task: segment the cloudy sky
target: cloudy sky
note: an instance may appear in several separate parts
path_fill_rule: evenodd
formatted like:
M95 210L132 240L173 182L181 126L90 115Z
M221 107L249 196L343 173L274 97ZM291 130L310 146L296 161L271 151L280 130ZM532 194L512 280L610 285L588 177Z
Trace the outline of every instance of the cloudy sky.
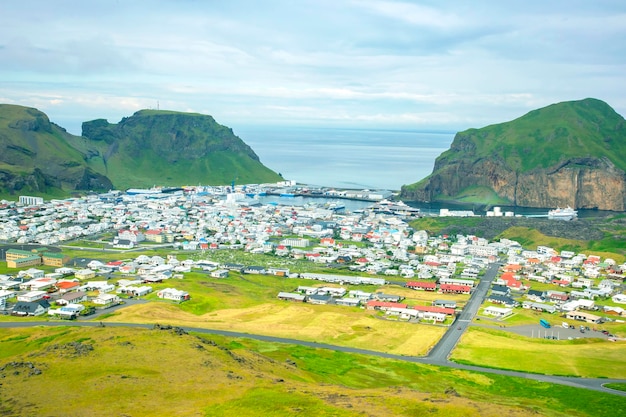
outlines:
M0 11L0 102L36 107L46 112L52 120L79 135L81 121L104 117L113 123L144 107L210 113L221 123L231 126L262 124L459 130L509 120L532 110L555 102L593 97L606 101L621 114L626 116L626 1L548 0L506 1L244 0L214 1L22 0L1 2Z

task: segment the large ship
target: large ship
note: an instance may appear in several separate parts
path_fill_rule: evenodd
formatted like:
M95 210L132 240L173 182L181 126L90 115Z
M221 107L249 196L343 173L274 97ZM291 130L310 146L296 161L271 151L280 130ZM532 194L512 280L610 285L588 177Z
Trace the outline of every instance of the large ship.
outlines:
M563 208L557 208L548 212L548 219L567 220L573 220L577 218L577 211L568 206L569 207Z

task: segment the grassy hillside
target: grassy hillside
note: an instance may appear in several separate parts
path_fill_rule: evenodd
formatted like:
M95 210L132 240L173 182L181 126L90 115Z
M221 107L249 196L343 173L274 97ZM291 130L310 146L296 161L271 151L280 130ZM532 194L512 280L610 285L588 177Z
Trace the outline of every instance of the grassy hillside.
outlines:
M172 185L201 184L222 185L229 184L234 180L238 183L259 183L280 181L281 177L261 163L254 151L232 132L230 128L220 125L210 116L200 114L150 110L141 111L115 125L101 119L83 123L84 137L73 136L60 127L49 121L48 117L37 109L0 103L0 197L13 198L18 194L36 195L53 198L67 197L74 191L121 189L133 187L150 187L154 185Z
M526 248L533 249L540 245L551 247L557 250L571 250L575 252L584 252L588 254L597 254L604 257L611 257L620 263L626 260L626 219L624 215L613 215L605 218L584 218L571 222L558 221L546 219L533 219L509 217L473 217L465 218L443 217L425 217L411 222L411 226L418 230L425 230L434 235L446 234L453 236L457 234L470 234L490 239L505 238L517 241Z
M411 416L422 415L445 416L601 416L620 415L625 411L623 397L521 379L442 368L330 351L243 339L234 339L159 329L42 327L26 329L0 329L0 409L3 416L49 415L98 416L123 415L233 416L254 415L290 416L303 415L328 416Z
M85 160L88 156L71 145L78 139L50 121L45 114L33 108L4 104L0 104L0 194L9 195L16 191L39 195L51 195L56 196L67 195L78 186L86 170ZM100 172L96 168L93 172Z
M116 124L110 124L102 119L83 123L83 135L90 140L84 146L94 147L101 154L106 173L118 188L139 187L147 187L157 184L162 185L207 184L218 185L229 184L234 180L238 183L259 183L280 181L280 177L262 164L252 149L233 133L231 129L219 124L210 116L200 114L155 110L142 110Z
M600 100L588 98L583 100L558 103L533 111L515 120L478 129L471 129L458 133L450 150L443 153L440 158L448 158L452 159L467 157L465 152L458 153L457 146L463 146L475 159L488 158L504 160L510 169L523 172L537 168L547 168L572 158L588 157L607 158L622 170L626 170L626 123L623 117L615 112L610 106Z

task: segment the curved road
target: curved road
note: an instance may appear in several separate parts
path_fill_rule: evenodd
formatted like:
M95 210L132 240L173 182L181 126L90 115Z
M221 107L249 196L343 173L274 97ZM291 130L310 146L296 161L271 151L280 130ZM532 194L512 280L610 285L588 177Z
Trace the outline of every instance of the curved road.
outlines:
M445 367L524 378L528 379L609 393L626 397L626 392L605 388L603 384L614 382L626 383L626 379L586 378L551 376L538 374L530 374L522 372L510 371L457 364L437 357L419 357L405 356L354 348L298 340L228 331L177 326L189 332L205 334L213 334L237 338L245 338L276 343L290 344L372 356L415 363L421 363ZM0 328L19 328L39 326L77 326L96 327L101 326L100 322L87 322L76 321L72 322L0 322ZM107 327L135 327L149 329L155 328L153 324L120 323L110 322L105 322L101 324Z

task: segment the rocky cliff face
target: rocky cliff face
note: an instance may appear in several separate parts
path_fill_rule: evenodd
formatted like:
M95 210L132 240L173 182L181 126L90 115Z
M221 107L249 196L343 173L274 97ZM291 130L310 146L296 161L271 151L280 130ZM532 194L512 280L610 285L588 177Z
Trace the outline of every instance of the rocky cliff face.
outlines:
M624 172L616 168L612 162L605 159L584 158L584 159L570 160L549 169L539 169L524 173L517 173L511 170L500 161L488 160L472 161L468 160L462 163L435 167L436 174L430 176L426 181L425 186L413 190L403 187L401 194L403 198L415 201L434 201L455 200L467 188L478 186L488 187L513 206L550 208L570 206L574 208L626 211L626 176ZM484 204L489 202L475 201Z
M492 190L501 200L497 203L517 206L547 208L570 206L574 208L626 211L626 174L623 167L624 163L626 133L624 119L600 105L596 101L584 101L572 102L525 116L512 122L458 133L451 147L436 160L433 172L429 177L415 184L402 187L401 197L409 200L420 201L448 201L455 200L483 204L493 204L488 201L463 199L471 189L480 188ZM581 117L581 108L587 112Z

